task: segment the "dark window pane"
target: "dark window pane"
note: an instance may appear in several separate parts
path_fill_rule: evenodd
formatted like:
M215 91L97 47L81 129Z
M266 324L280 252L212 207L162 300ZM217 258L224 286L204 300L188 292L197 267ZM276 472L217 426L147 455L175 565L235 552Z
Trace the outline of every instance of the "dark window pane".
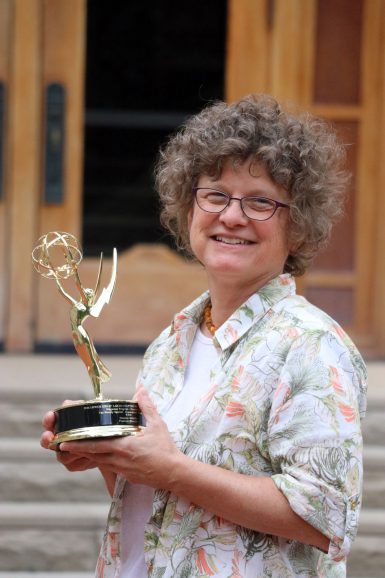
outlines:
M226 25L226 0L199 0L192 3L184 3L168 0L151 4L136 0L128 2L109 1L107 11L105 2L89 0L87 27L86 118L84 188L83 243L86 256L95 255L114 246L121 250L142 242L171 242L159 226L157 201L153 186L153 167L160 144L190 115L200 110L208 100L223 98Z

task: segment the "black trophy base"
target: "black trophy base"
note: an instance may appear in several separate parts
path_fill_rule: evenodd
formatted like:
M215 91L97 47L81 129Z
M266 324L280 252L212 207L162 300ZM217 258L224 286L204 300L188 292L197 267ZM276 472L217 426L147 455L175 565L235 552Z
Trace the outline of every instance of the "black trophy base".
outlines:
M68 441L110 437L116 437L132 435L136 435L143 429L143 419L137 402L130 400L92 400L87 402L61 407L56 409L55 436L50 445L54 446L63 442Z

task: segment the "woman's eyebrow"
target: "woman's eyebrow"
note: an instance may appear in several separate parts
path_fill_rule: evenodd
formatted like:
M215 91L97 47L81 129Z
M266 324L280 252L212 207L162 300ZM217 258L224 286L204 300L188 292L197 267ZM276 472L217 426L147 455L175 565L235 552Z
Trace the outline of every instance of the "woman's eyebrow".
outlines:
M246 194L249 196L267 196L275 194L273 191L268 191L265 189L257 186L246 190ZM219 181L211 180L209 185L205 185L209 188L212 188L221 192L221 191L233 194L231 187ZM205 188L205 186L202 187Z

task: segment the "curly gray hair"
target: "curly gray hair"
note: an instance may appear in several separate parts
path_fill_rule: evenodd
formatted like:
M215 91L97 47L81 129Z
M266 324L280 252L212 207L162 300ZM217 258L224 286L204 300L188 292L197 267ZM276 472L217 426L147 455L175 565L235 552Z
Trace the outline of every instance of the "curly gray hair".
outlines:
M294 247L286 261L284 271L296 275L302 275L320 247L329 239L333 223L342 213L343 198L349 175L341 168L345 158L345 149L338 141L335 133L325 122L306 113L292 114L284 110L276 100L266 95L251 95L231 104L217 102L208 106L187 121L180 131L173 135L160 153L155 172L156 184L161 203L161 222L175 238L177 247L192 255L189 239L188 216L194 202L193 188L201 175L220 176L225 161L231 159L236 163L242 163L250 159L265 166L272 180L287 190L290 197L290 220L289 224L290 246Z

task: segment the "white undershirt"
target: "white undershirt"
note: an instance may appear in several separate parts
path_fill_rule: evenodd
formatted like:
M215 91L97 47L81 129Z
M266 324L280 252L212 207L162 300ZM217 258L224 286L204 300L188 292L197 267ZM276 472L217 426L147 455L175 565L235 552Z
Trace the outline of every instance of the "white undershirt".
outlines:
M147 571L144 559L144 527L151 515L153 502L154 490L147 486L126 483L123 502L121 537L121 559L122 567L121 578L147 578ZM182 420L189 415L199 400L208 390L210 383L210 370L218 360L218 353L213 344L211 337L206 337L198 328L193 342L185 375L184 386L163 418L167 425L170 432L174 431Z

